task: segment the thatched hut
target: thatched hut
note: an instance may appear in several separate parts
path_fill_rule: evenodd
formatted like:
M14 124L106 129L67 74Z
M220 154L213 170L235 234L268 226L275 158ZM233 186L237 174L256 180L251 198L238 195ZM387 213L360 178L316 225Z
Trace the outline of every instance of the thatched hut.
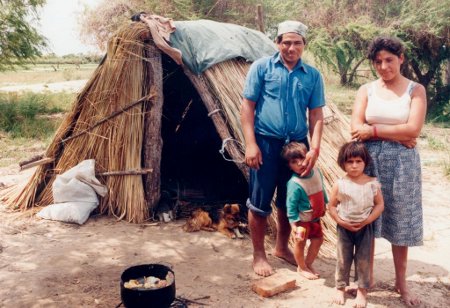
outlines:
M247 195L247 168L243 163L243 138L240 126L239 111L244 80L251 61L245 54L274 53L274 44L260 32L258 44L239 45L245 55L235 55L228 59L216 59L205 53L206 48L226 49L228 43L209 34L208 39L198 37L202 42L202 59L208 59L209 65L199 73L193 65L180 65L155 46L151 30L145 22L134 22L119 31L109 42L107 54L75 101L72 109L65 117L45 155L53 161L39 166L25 187L8 202L20 210L52 203L51 187L56 175L74 166L83 160L94 158L96 162L96 171L101 181L107 185L110 194L101 199L99 211L135 223L141 223L150 217L160 198L162 188L176 192L178 198L187 198L214 203L225 201L244 201ZM348 136L348 120L329 102L326 111L326 121L319 165L323 171L328 187L342 173L335 162L338 147ZM191 30L183 25L183 33L174 32L184 45L195 40L199 32L184 37ZM189 62L199 56L192 51L183 53L183 62ZM240 27L244 36L255 35L256 31ZM236 43L237 37L233 34L227 38ZM214 23L216 27L230 27L226 24ZM196 22L197 31L201 31L201 22ZM225 33L230 33L230 28L224 28ZM334 232L328 232L328 236L333 236Z

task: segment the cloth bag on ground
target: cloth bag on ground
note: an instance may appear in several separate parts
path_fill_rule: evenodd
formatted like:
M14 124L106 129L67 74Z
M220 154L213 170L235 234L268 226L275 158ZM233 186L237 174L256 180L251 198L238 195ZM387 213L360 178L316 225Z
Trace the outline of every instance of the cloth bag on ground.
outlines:
M81 162L76 166L57 176L52 186L54 204L49 205L36 214L38 216L47 219L73 223L82 224L88 219L91 212L98 206L99 202L97 194L103 197L107 194L107 188L98 181L95 176L95 159L89 159Z

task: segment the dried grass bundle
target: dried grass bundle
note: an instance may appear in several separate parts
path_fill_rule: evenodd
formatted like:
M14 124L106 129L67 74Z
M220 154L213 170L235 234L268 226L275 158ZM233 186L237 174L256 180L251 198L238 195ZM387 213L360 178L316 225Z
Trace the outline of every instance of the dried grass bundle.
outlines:
M85 159L96 159L96 172L132 170L141 169L141 161L144 115L144 106L138 105L93 128L98 122L123 109L132 102L150 94L148 88L149 81L144 73L146 63L145 46L141 39L148 36L149 29L141 23L135 23L119 31L109 43L106 60L98 67L89 81L74 103L73 107L60 126L52 143L47 150L46 156L55 158L56 164L39 166L24 190L8 203L16 208L27 209L35 205L43 206L52 203L52 185L56 174L62 173ZM108 196L102 199L99 209L101 213L107 213L130 222L140 223L148 219L148 210L144 195L142 176L130 175L105 177L101 179L107 186L109 190ZM61 141L80 132L86 132L78 137L62 143Z
M242 101L242 92L247 72L250 64L242 59L235 59L237 60L223 62L216 65L205 71L204 73L209 82L212 91L217 94L217 97L220 102L220 106L232 132L232 136L241 142L244 141L240 120L240 108ZM241 151L244 151L243 146Z

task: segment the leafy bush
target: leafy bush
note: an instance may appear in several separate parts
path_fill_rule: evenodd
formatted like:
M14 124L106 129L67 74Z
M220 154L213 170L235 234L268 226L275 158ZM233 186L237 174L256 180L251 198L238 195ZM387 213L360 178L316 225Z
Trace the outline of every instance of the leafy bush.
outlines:
M50 116L66 111L70 105L70 103L73 99L74 94L64 93L43 93L45 94L32 93L18 94L16 93L0 94L0 130L6 132L13 138L34 138L43 139L53 134L60 121L61 117Z

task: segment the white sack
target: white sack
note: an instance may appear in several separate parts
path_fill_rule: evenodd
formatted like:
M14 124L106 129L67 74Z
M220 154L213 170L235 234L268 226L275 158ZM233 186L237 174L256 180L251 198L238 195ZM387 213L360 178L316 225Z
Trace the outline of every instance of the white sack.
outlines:
M37 215L41 218L82 224L87 220L90 214L97 206L99 202L97 197L97 193L102 196L106 196L107 188L98 181L95 177L95 159L85 160L62 174L57 176L52 186L53 198L55 203L48 206L41 210Z
M37 216L44 219L54 220L71 223L76 223L80 225L86 222L89 217L91 212L98 206L98 202L67 202L63 203L52 204L47 206L37 213Z

